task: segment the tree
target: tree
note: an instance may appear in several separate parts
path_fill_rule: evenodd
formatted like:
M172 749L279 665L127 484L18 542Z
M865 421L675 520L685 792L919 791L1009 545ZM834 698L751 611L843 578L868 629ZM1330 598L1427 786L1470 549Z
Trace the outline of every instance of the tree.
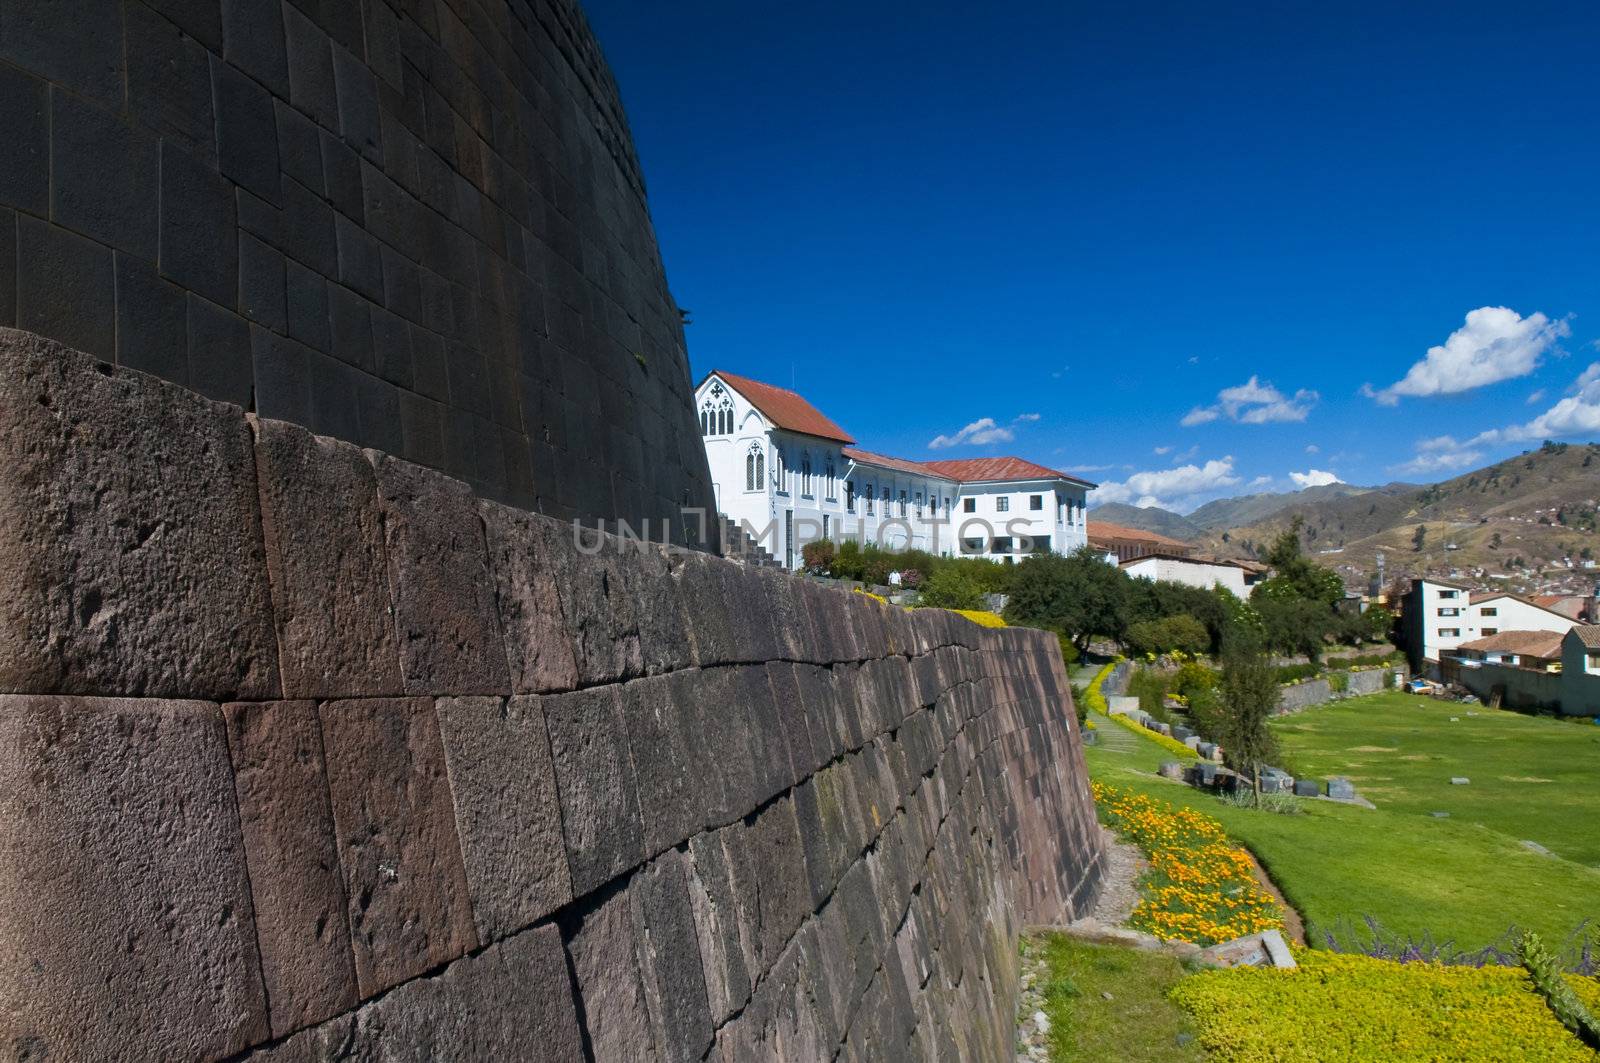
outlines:
M1211 637L1205 626L1198 620L1186 613L1173 616L1138 622L1129 627L1126 639L1127 647L1135 653L1161 654L1177 651L1189 654L1199 654L1205 652L1211 644Z
M1258 585L1253 595L1254 601L1264 598L1283 601L1296 599L1323 602L1330 607L1344 596L1343 580L1333 571L1317 564L1304 554L1300 540L1303 518L1296 516L1288 529L1275 538L1264 559L1272 566L1273 576Z
M1303 599L1289 598L1278 599L1268 598L1254 604L1261 618L1266 646L1283 654L1304 654L1313 664L1319 661L1328 635L1335 630L1339 617L1327 604Z
M1416 526L1412 539L1412 547L1414 552L1421 552L1424 546L1426 540L1427 530L1425 525L1420 524Z
M963 568L947 565L936 569L921 589L919 604L923 606L970 610L983 608L983 590L977 581Z
M1121 640L1127 628L1128 576L1087 546L1071 555L1034 554L1017 566L1010 599L1003 615L1008 623L1046 628L1067 636L1080 653L1086 651L1090 640L1099 635Z
M1278 707L1280 692L1275 671L1269 657L1259 649L1251 650L1239 646L1224 661L1220 686L1221 711L1219 740L1223 747L1226 762L1237 771L1248 774L1253 780L1256 805L1260 804L1260 772L1262 764L1277 757L1277 743L1268 722Z

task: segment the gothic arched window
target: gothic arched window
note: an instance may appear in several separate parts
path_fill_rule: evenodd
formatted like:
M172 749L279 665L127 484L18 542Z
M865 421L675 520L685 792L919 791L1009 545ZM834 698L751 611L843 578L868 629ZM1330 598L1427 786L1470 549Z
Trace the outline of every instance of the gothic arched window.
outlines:
M765 485L765 455L762 445L759 441L752 444L747 454L746 464L747 482L747 490L753 491L763 489Z
M701 429L703 436L728 435L733 433L733 405L731 397L720 382L714 382L708 392L700 410Z
M801 495L808 497L813 494L812 484L812 464L809 453L804 453L801 460Z

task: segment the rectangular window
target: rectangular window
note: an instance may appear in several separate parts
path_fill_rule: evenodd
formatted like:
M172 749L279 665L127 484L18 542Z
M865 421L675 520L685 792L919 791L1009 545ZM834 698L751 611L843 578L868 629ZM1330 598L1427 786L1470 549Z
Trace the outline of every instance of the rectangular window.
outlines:
M1486 627L1482 629L1481 634L1486 637L1498 634L1500 629L1496 628L1490 628Z
M1440 608L1437 613L1441 617L1456 617L1460 615L1460 608Z
M1051 539L1047 534L1042 536L1033 536L1031 539L1031 552L1036 554L1041 553L1048 553L1051 548Z
M1589 671L1594 672L1600 672L1600 653L1594 653L1592 652L1587 655L1587 666Z
M898 504L899 516L905 517L907 510L907 491L901 490L898 495Z
M984 553L984 540L980 538L966 538L962 540L962 547L963 553L975 555L980 555Z
M1043 496L1038 494L1030 495L1029 505L1030 511L1042 511L1043 507Z
M1012 553L1014 548L1013 538L1009 536L994 537L991 542L991 552L995 553L1008 554Z
M1009 511L1009 505L1010 499L1006 496L1001 496L996 499L996 508L997 512L1005 512Z
M1460 628L1438 628L1438 635L1443 638L1452 638L1460 636Z
M847 481L845 484L845 493L846 509L850 512L855 512L855 490L853 482Z
M1485 607L1481 609L1481 616L1486 617L1497 617L1498 613L1497 607Z
M1458 594L1457 590L1441 590L1438 596L1442 599L1453 599L1457 598Z
M830 515L824 513L822 520L822 539L830 539Z
M976 509L976 498L967 498L963 500L963 512L968 513L974 513Z

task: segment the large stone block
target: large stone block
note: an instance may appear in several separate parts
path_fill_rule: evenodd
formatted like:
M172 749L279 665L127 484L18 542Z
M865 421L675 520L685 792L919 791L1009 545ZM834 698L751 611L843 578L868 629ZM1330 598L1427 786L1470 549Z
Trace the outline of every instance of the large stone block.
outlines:
M277 650L262 547L250 433L239 411L137 373L109 373L91 358L34 335L0 329L0 558L0 689L23 692L97 693L256 699L279 695Z
M735 893L745 934L754 946L753 974L767 971L812 909L803 853L792 799L786 795L763 808L753 819L732 825L721 831L729 857Z
M336 1060L352 1063L478 1063L483 1060L539 1060L554 1063L581 1063L585 1057L560 935L549 925L526 931L452 964L436 976L414 980L352 1013L300 1034L248 1058L266 1063L326 1063Z
M582 1005L593 1059L654 1061L660 1058L640 971L632 909L626 888L614 888L587 899L582 913L575 913L575 922L566 932L567 948Z
M518 695L507 700L483 697L439 699L437 708L466 873L479 941L500 939L536 921L571 900L572 889L562 831L561 810L544 718L538 698Z
M566 629L572 638L579 675L584 683L610 682L643 674L644 666L640 636L639 605L629 592L629 581L624 572L620 546L613 538L575 524L541 521L546 553L553 570L562 574L557 584Z
M403 690L376 481L372 468L359 449L283 422L256 421L256 453L264 535L277 627L285 696L327 698L401 694Z
M560 571L552 564L545 537L550 520L495 503L480 503L486 533L490 568L494 582L496 602L514 689L519 693L541 693L574 688L578 677L572 642L565 625L557 577Z
M740 1009L749 996L751 987L749 970L754 963L753 944L742 929L734 894L734 883L721 831L696 835L690 842L689 889L706 989L713 1024L720 1026Z
M616 687L603 687L546 697L542 701L559 789L566 846L574 894L580 897L641 862L644 857L644 830L638 800L636 782Z
M701 1059L711 1044L713 1028L687 878L687 858L678 850L670 850L640 870L629 883L628 894L634 922L642 984L662 1059L684 1063Z
M705 826L722 825L744 817L759 804L756 761L752 750L750 717L741 707L736 679L739 667L683 670L668 677L674 703L691 723L689 732L699 740L685 742L694 774L703 782Z
M483 527L469 486L419 466L369 451L376 472L381 502L390 577L397 614L401 665L408 693L450 695L511 693L504 644L498 628Z
M628 740L644 828L644 852L650 856L687 840L706 824L712 779L696 761L701 758L689 748L700 744L689 707L673 696L673 677L655 676L631 681L619 689L623 731Z
M470 951L478 945L455 821L445 757L432 700L423 698L338 701L322 705L321 715L330 794L344 879L358 987L364 999Z
M226 704L224 712L255 914L256 929L273 1033L277 1037L322 1021L354 1006L358 1000L343 882L340 871L319 720L315 703L308 701Z
M163 1060L225 1057L267 1037L268 1025L249 886L221 713L212 703L7 695L0 698L0 885L0 1044L15 1058Z

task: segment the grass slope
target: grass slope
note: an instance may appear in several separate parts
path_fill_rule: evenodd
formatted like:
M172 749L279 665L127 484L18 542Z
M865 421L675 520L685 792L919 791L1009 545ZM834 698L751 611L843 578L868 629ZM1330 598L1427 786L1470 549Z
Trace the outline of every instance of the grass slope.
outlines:
M1316 801L1303 802L1304 815L1288 816L1232 807L1203 792L1158 778L1153 772L1168 755L1153 743L1135 736L1134 748L1090 747L1085 751L1092 776L1116 785L1130 786L1169 801L1199 809L1220 820L1229 833L1251 849L1307 923L1309 941L1321 946L1327 933L1360 926L1364 916L1373 916L1389 931L1418 935L1426 931L1470 949L1498 941L1512 924L1539 931L1549 942L1563 943L1584 918L1600 920L1600 871L1562 858L1539 855L1518 844L1523 832L1514 837L1461 813L1437 820L1401 803L1391 809L1383 794L1373 794L1377 811ZM1390 700L1404 695L1380 695L1289 718L1292 727L1314 713L1344 711L1395 712ZM1594 811L1600 810L1600 792L1590 792L1591 812L1573 816L1563 836L1569 847L1589 844L1576 836L1593 832ZM1571 725L1550 721L1527 720L1560 730L1572 742L1587 736ZM1535 800L1533 786L1503 798L1506 803ZM1295 757L1300 755L1299 734L1285 733ZM1538 816L1537 812L1503 810L1498 816ZM1348 745L1381 745L1367 736ZM1317 755L1308 741L1305 752L1308 763ZM1457 727L1445 718L1434 730ZM1445 731L1452 741L1462 732ZM1503 774L1522 775L1520 767Z
M1168 954L1082 942L1054 932L1024 939L1024 950L1042 949L1049 979L1041 987L1050 1024L1051 1059L1057 1063L1069 1061L1183 1061L1204 1059L1186 1015L1166 995L1187 973L1178 960Z
M1535 841L1569 861L1600 867L1600 727L1393 693L1354 700L1280 719L1277 731L1295 770L1313 776L1346 775L1354 781L1359 792L1388 811L1424 816L1435 810L1488 827L1517 840ZM1468 786L1450 785L1451 777L1470 778Z

